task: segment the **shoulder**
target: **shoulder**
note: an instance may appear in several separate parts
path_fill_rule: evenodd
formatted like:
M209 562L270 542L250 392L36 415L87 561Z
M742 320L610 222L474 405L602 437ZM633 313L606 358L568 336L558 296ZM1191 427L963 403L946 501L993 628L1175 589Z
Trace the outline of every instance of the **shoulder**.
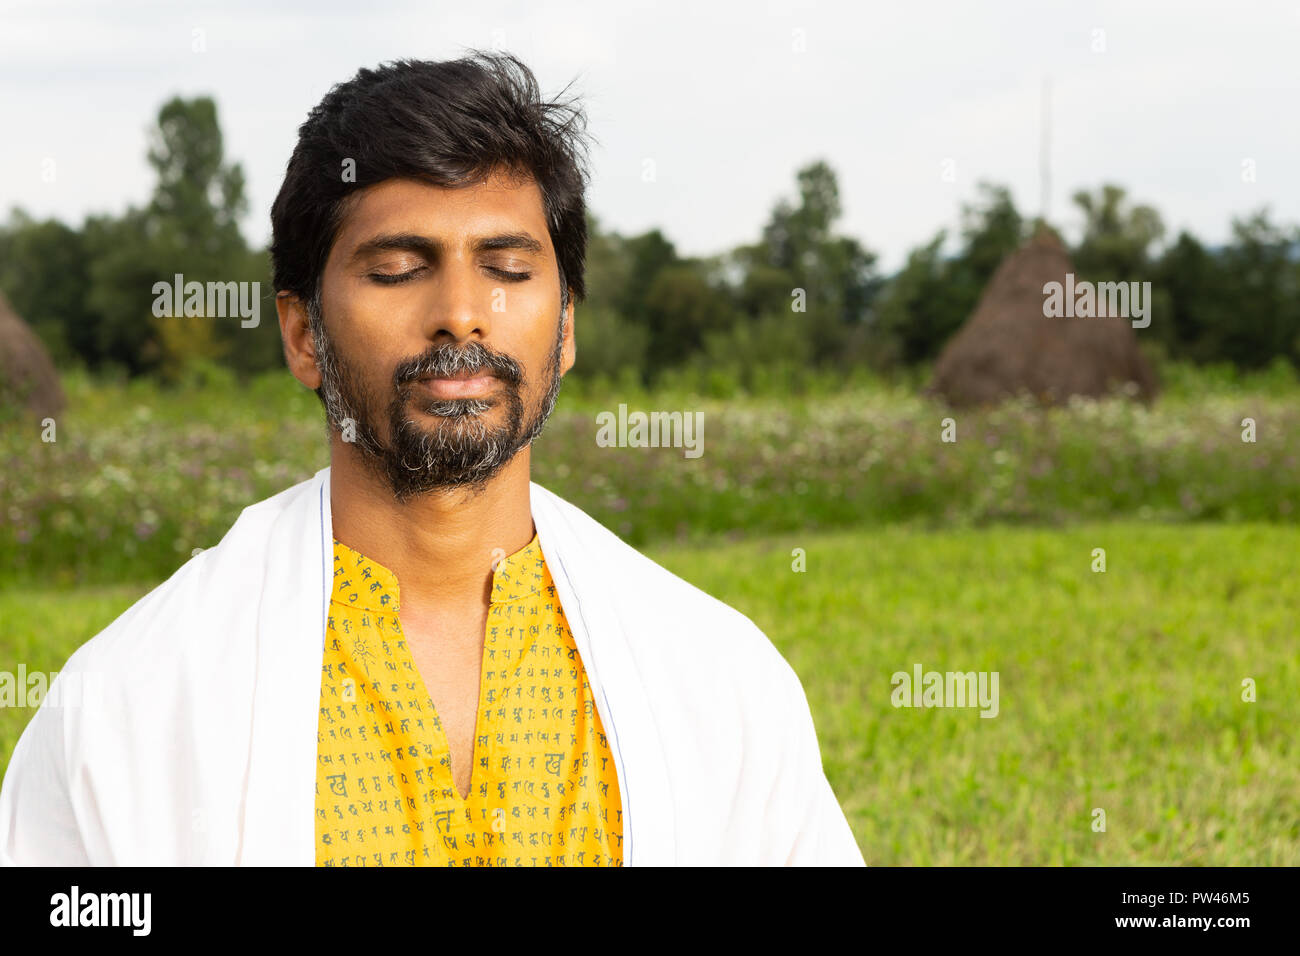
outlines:
M534 498L569 534L557 536L557 551L566 564L572 554L572 575L591 579L572 582L578 596L589 595L616 615L635 666L626 686L638 685L644 692L671 778L678 781L676 808L685 836L678 846L680 860L753 864L820 863L861 864L861 855L823 771L816 728L802 681L775 645L752 619L649 559L574 505L539 489Z
M759 626L744 613L695 586L634 548L578 507L535 484L534 499L555 510L572 530L574 547L580 549L584 567L599 574L601 586L632 638L639 656L662 656L679 665L691 663L690 671L701 674L711 671L714 683L734 676L767 692L779 692L785 702L796 705L804 702L804 693L795 671Z
M199 624L213 620L215 615L225 619L239 614L231 601L242 592L254 592L263 573L264 551L257 543L265 540L274 521L313 481L308 480L246 507L216 545L198 551L163 582L157 585L81 646L70 657L64 669L114 674L114 680L120 671L147 672L152 668L143 662L164 662L184 652L195 643L186 639ZM241 602L246 608L256 601Z

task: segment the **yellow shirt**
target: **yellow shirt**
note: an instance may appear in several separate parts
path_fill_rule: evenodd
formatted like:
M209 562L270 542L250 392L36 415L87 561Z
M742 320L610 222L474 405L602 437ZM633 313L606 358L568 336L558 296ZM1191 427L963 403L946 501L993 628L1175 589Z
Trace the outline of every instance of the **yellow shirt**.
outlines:
M622 811L615 766L586 675L536 536L525 548L498 562L494 573L482 658L471 789L463 800L454 785L446 736L400 629L398 581L391 571L335 540L335 575L323 657L316 791L316 862L318 866L445 865L449 866L554 865L622 865Z

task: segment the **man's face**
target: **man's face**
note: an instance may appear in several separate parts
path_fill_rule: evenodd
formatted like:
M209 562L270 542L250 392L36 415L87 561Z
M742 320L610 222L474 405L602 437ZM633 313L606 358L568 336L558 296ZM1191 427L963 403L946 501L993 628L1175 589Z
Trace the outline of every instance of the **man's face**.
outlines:
M413 181L391 180L365 190L350 212L329 255L321 280L322 315L312 316L312 339L328 416L333 426L356 433L353 446L401 500L433 490L482 485L537 436L554 406L562 375L573 365L572 307L562 313L558 272L538 186L495 176L472 186L449 190Z

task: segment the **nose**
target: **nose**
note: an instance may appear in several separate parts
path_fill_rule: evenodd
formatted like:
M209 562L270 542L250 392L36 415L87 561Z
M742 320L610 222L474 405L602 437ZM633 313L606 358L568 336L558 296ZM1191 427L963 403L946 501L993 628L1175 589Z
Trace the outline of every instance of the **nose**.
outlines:
M474 340L481 341L486 338L490 330L491 303L482 280L475 273L473 261L459 255L447 257L440 266L436 280L430 284L430 299L424 312L423 334L431 342L453 342L461 345Z

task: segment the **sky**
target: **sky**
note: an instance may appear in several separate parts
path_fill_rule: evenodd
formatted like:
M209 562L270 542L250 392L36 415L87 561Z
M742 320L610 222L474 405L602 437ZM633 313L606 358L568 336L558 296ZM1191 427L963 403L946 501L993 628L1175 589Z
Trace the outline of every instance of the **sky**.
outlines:
M1044 88L1050 86L1048 218L1074 238L1082 221L1069 196L1113 181L1162 213L1171 239L1183 228L1214 245L1229 238L1231 221L1267 205L1282 224L1300 222L1300 2L978 2L646 2L617 0L455 4L393 0L189 3L0 2L0 215L14 206L75 225L91 212L118 213L149 198L154 179L145 159L148 130L162 102L174 95L215 97L228 157L244 166L250 207L243 233L254 244L269 240L269 211L302 120L329 88L364 67L399 58L450 59L476 48L509 50L530 65L548 97L568 87L585 104L592 142L589 206L604 228L631 235L658 227L684 255L708 255L756 238L778 199L795 197L797 169L822 158L837 172L844 215L836 227L878 254L887 272L942 228L954 229L981 179L1008 185L1023 214L1040 213Z

